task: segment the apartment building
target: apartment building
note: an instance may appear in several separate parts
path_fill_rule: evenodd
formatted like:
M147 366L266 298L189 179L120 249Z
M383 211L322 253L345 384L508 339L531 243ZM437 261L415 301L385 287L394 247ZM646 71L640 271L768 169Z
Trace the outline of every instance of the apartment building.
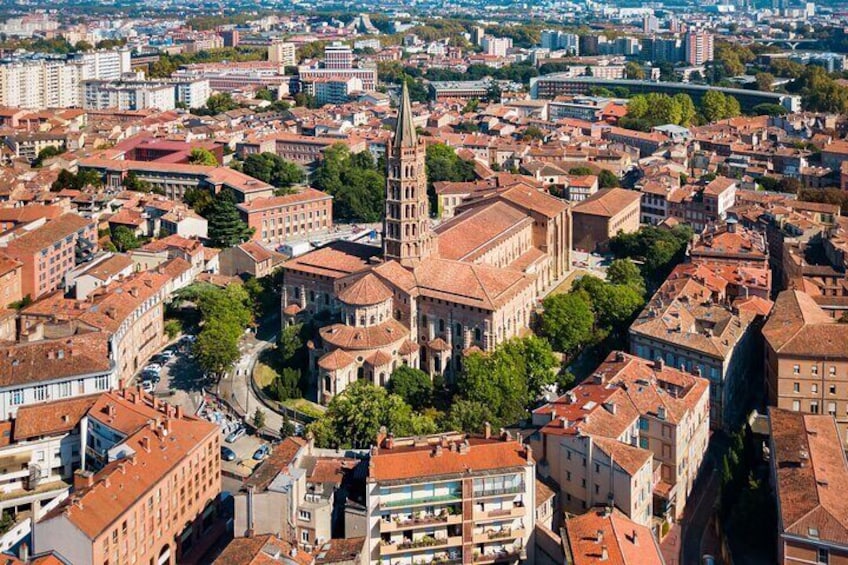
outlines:
M701 66L714 59L714 37L712 33L701 31L693 31L686 34L684 40L686 61L693 66Z
M766 383L769 404L783 410L813 414L825 414L834 417L840 440L848 447L848 325L839 323L822 309L811 296L800 290L785 290L778 295L772 312L763 329L765 356Z
M539 475L548 476L560 485L562 507L566 512L581 513L597 505L613 505L629 518L644 526L653 527L654 519L675 521L681 518L707 447L709 432L709 384L707 380L668 366L661 360L653 362L620 352L613 352L594 372L592 376L560 398L534 411L533 423L540 428L530 439L538 458Z
M689 247L689 257L694 262L707 262L715 264L730 265L763 269L769 269L769 252L765 237L762 232L741 227L736 219L731 218L726 221L708 226L704 232L695 236Z
M17 260L0 253L0 308L6 308L11 304L19 301L23 298L22 289L22 275L23 263Z
M356 153L366 150L367 146L364 140L354 137L343 139L328 137L316 137L287 133L276 133L262 138L249 138L242 142L238 143L236 152L243 158L250 154L266 151L274 152L285 159L304 166L311 165L322 158L324 150L339 142L347 145L351 153Z
M181 407L174 408L138 390L124 390L100 395L81 423L87 431L83 440L83 454L96 456L105 465L92 472L88 464L74 476L74 490L71 496L37 523L33 533L34 549L40 552L55 551L76 565L105 565L124 562L174 564L188 556L192 549L209 545L218 534L214 529L218 499L221 490L220 435L218 425L183 414Z
M116 385L114 363L109 356L109 336L103 332L92 331L73 333L73 324L63 324L59 329L64 331L64 335L44 334L41 327L28 336L34 340L6 343L0 349L0 372L4 377L0 389L0 421L12 419L22 407L40 405L52 401L75 398L110 390Z
M629 519L619 511L611 507L596 508L582 515L573 517L566 521L562 540L566 565L595 565L600 562L605 562L624 565L666 565L657 541L650 529Z
M838 430L832 416L805 414L772 407L769 411L771 483L777 503L777 561L780 565L825 564L840 564L848 562L848 501L844 494L848 488L848 466Z
M620 233L632 233L638 231L640 223L640 213L641 197L639 192L616 188L600 190L576 204L572 209L574 244L574 248L589 252L593 252L607 245L610 239Z
M271 275L275 268L281 264L284 256L280 254L270 251L255 241L250 241L222 250L219 256L220 274L226 276L248 275L255 278L261 278Z
M9 513L16 519L24 513L30 513L35 522L66 498L70 489L74 471L81 467L81 420L97 399L97 394L78 397L20 407L13 418L0 422L0 428L6 440L0 448L0 461L4 462L0 474L0 511Z
M710 424L716 428L732 430L740 420L753 386L749 369L757 351L754 323L758 314L748 309L736 308L727 299L726 288L715 286L683 270L675 270L655 293L629 329L631 353L648 360L663 359L666 365L703 376L710 381Z
M369 563L398 564L455 562L494 563L534 563L534 546L531 541L535 523L535 466L531 449L503 432L498 438L486 433L484 437L468 437L458 434L411 438L381 437L371 453L366 486L367 527L366 548Z
M156 109L162 111L173 110L176 106L176 88L170 84L145 81L117 81L87 80L82 82L83 98L82 96L83 108L101 110L114 108L122 111L133 110Z
M85 300L75 300L56 294L36 302L21 312L21 331L34 339L39 336L56 334L65 326L88 328L102 331L109 335L109 353L105 358L114 363L113 378L127 382L143 367L147 360L163 346L167 339L164 332L164 301L172 290L172 281L180 280L183 273L190 271L190 265L181 259L174 259L155 271L140 272L106 286ZM116 382L110 382L110 389Z
M21 276L21 294L36 299L61 288L65 274L72 269L80 261L90 256L97 249L97 235L95 223L74 213L67 213L30 231L23 230L21 234L7 243L5 248L0 247L4 254L22 263Z
M307 188L294 194L255 199L237 206L244 221L255 230L253 238L264 243L277 244L294 239L303 240L329 231L332 227L332 196L315 189Z
M292 42L274 41L268 47L268 61L279 66L278 67L283 68L296 65L296 47Z
M332 541L333 524L340 522L339 505L337 501L345 476L361 463L356 459L323 455L314 446L314 441L291 437L276 445L271 453L243 484L239 492L235 496L235 527L234 534L237 538L271 534L307 552L311 552Z

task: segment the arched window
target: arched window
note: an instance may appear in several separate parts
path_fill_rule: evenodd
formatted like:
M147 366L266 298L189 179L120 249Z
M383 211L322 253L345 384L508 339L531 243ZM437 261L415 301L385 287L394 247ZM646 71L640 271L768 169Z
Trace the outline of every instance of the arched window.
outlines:
M445 323L444 319L439 319L439 332L444 332L445 330Z
M327 392L331 392L332 382L331 377L327 374L324 378L324 390Z
M474 329L474 337L475 341L480 342L482 339L482 334L481 329L478 327Z
M372 315L370 318L370 324L375 324L376 322L375 316Z
M364 368L360 366L357 370L357 379L363 379L365 376Z

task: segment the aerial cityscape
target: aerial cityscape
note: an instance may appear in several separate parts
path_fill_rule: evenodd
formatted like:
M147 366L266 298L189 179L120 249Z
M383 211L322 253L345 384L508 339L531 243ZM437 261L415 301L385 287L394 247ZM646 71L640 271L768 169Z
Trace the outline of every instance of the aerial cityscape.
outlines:
M369 1L11 0L0 3L0 533L1 565L848 565L848 0L545 0L541 2L461 0Z

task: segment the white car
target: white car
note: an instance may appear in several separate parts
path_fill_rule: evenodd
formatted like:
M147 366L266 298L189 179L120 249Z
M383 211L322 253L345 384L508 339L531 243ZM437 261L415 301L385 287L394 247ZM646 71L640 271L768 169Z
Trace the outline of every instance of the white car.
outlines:
M142 390L144 390L144 392L151 393L155 390L155 386L156 386L154 382L149 380L146 380L141 382Z
M159 374L161 372L162 368L161 364L156 363L152 363L146 366L145 366L142 372Z

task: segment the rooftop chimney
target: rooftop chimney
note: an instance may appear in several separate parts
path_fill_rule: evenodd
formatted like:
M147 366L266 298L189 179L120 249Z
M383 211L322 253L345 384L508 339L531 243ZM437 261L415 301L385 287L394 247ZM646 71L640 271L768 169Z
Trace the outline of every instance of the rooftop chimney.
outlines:
M93 472L79 469L80 470L75 471L73 478L73 483L74 491L79 491L84 489L89 488L93 485L93 479L94 475Z
M150 453L151 448L150 445L150 440L149 436L143 436L141 440L141 446L144 451L148 453Z
M601 549L601 556L600 561L604 561L608 560L608 551L607 546L603 546Z
M596 532L596 542L598 543L602 543L604 538L604 534L603 530L599 529Z
M484 437L488 440L491 436L491 426L490 422L485 422L484 427Z

